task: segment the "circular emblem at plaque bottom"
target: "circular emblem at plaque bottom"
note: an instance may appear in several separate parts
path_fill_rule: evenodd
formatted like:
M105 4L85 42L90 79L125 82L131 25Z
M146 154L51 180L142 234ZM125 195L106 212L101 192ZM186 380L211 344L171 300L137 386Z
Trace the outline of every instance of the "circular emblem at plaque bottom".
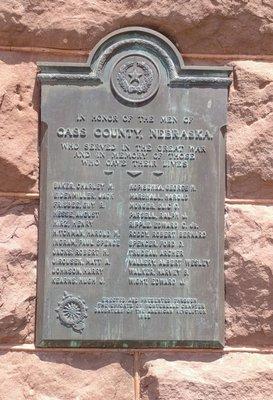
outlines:
M117 62L112 71L111 80L112 91L117 95L118 99L124 102L136 104L143 103L152 98L157 92L159 85L159 73L157 68L153 61L146 57L141 55L131 55L123 58Z
M61 301L58 302L58 306L56 310L59 321L60 320L61 324L67 327L71 327L74 331L78 332L82 332L85 326L84 320L87 318L87 307L82 299L78 296L70 294L65 291Z

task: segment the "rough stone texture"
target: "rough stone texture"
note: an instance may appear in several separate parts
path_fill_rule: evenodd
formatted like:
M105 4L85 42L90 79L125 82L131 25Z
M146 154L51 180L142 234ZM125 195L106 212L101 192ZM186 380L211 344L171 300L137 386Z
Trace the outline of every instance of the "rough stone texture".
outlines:
M35 354L9 352L11 353L2 353L0 357L0 371L1 375L0 386L0 396L1 400L109 400L133 400L132 356L122 354L113 354L94 352L85 353L73 352L62 353L60 352L39 352Z
M226 330L227 344L231 345L254 346L272 346L273 342L273 231L273 206L262 206L243 205L239 206L228 206L228 211L226 219L226 313Z
M7 64L0 61L0 140L1 144L0 149L0 191L20 192L37 191L38 161L37 149L38 137L38 123L37 110L34 109L35 97L37 95L35 89L35 77L37 68L34 63Z
M38 186L38 116L40 105L40 91L39 84L36 78L38 61L81 62L86 61L86 57L77 57L69 55L65 57L63 55L44 53L1 52L0 50L0 164L0 192L38 192Z
M267 199L273 199L273 85L273 63L269 63L248 61L234 63L235 68L234 73L234 85L230 90L227 144L228 178L228 197L238 198Z
M24 201L1 198L0 201L0 343L12 343L29 342L33 340L34 311L35 307L36 271L37 235L36 219L34 213L36 208L35 204Z
M171 2L167 0L92 0L7 0L0 3L0 44L16 46L40 46L60 48L90 49L101 37L119 27L139 25L154 28L171 37L177 42L180 49L186 52L217 53L269 54L273 52L273 9L271 0L178 0Z
M155 355L149 360L148 355L144 361L144 376L142 379L142 400L218 400L222 399L227 400L241 399L246 400L272 400L273 384L273 359L272 355L233 353L222 355L218 353L212 354L191 354L176 353L164 357L164 353Z

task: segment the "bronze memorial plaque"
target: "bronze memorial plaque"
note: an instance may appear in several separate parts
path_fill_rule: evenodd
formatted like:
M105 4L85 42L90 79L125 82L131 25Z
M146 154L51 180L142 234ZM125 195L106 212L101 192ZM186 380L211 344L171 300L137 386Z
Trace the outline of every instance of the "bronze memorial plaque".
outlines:
M39 77L41 84L41 195L39 239L37 346L90 347L221 347L223 343L224 323L223 238L224 227L225 153L225 134L227 99L231 68L185 66L177 49L167 38L152 30L135 27L116 31L106 37L95 47L86 63L41 63Z

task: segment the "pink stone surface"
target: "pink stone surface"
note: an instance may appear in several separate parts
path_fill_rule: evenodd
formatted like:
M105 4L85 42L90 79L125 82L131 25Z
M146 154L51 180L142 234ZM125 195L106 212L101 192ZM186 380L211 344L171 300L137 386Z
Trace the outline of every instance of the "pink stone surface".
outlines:
M158 353L150 356L146 355L143 361L143 376L141 380L141 389L142 395L141 400L236 400L272 400L273 386L273 358L271 354L232 353L228 354L213 353L209 354L186 354L176 352L171 354Z
M1 198L0 201L0 343L12 343L29 342L33 340L33 332L36 289L36 266L37 244L37 232L36 219L34 214L37 208L37 204L19 200Z
M118 1L110 0L60 0L56 1L48 0L31 1L19 0L1 1L0 10L0 45L25 46L40 46L58 48L88 49L93 47L104 35L120 27L140 25L159 30L171 38L176 42L181 51L195 53L231 53L254 54L273 54L273 9L271 0L254 0L250 1L242 0L178 0L174 1L160 0L122 0Z
M233 198L266 199L273 199L273 88L273 63L246 61L242 61L234 63L234 73L233 77L234 83L231 89L229 99L229 111L227 141L227 161L228 189L227 196Z
M24 192L37 191L38 163L38 154L37 149L38 141L37 90L35 86L36 72L37 66L33 63L19 63L13 64L0 61L0 140L1 144L0 149L0 192Z
M273 346L273 340L273 227L273 206L243 205L232 206L227 206L226 224L226 270L225 274L226 282L226 337L228 345L255 346Z
M52 351L50 352L39 352L32 354L21 352L4 352L0 353L0 396L1 400L134 400L133 387L132 356L125 354L118 353L84 352L66 352Z

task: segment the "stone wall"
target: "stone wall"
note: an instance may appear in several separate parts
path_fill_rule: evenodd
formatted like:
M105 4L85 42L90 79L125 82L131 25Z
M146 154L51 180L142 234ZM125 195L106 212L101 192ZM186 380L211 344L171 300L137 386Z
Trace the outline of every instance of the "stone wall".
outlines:
M272 0L126 0L7 0L0 3L0 248L0 400L60 400L216 400L220 399L269 400L273 398L273 9ZM227 141L226 246L226 347L222 350L119 351L34 349L34 338L36 283L39 155L39 86L36 79L36 61L85 61L90 49L106 34L119 27L139 25L155 29L169 37L179 48L187 64L234 65L233 85L230 89Z

